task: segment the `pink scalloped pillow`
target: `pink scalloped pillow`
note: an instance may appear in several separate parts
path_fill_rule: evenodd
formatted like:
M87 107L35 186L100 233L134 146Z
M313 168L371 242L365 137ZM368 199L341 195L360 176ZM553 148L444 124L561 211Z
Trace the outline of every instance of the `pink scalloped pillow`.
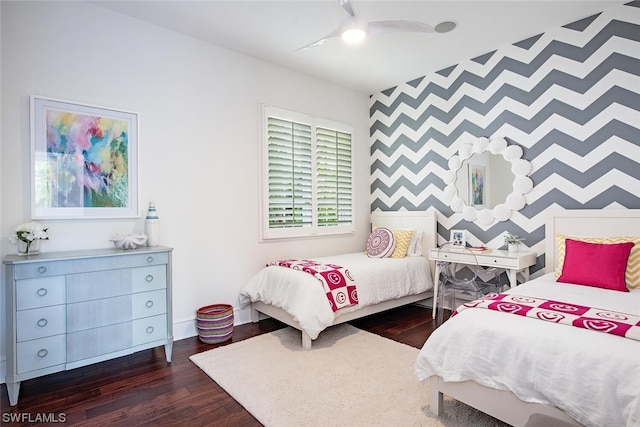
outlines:
M381 258L388 257L393 253L395 246L395 238L393 232L387 228L379 227L372 231L367 239L366 248L366 252L369 257L376 258Z
M565 257L561 275L557 280L558 282L578 284L597 287L619 291L628 292L625 280L625 274L629 255L634 243L630 242L611 244L602 244L566 239L565 243L566 247Z

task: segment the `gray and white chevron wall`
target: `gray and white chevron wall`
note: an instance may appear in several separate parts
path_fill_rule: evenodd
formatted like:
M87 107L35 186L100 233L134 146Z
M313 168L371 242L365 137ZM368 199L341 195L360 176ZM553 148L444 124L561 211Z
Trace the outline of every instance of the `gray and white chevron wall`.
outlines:
M403 210L418 211L434 209L439 212L438 234L440 242L448 240L451 229L466 229L472 243L482 243L495 248L503 246L503 234L508 231L526 238L525 245L538 253L538 262L532 272L544 268L544 226L547 211L561 209L640 209L640 0L616 6L601 13L508 46L373 95L370 102L371 186L371 209L389 211ZM508 142L523 147L523 158L531 162L533 190L526 195L527 205L508 220L484 227L464 220L461 214L450 210L445 196L443 176L448 169L448 160L463 142L472 142L480 137L504 137Z

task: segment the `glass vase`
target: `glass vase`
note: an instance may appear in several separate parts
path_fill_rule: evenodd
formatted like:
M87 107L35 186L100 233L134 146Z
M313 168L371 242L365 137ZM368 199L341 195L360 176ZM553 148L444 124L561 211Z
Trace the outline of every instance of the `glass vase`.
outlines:
M18 239L18 255L24 256L38 254L40 249L40 239L38 239L28 242L23 241Z

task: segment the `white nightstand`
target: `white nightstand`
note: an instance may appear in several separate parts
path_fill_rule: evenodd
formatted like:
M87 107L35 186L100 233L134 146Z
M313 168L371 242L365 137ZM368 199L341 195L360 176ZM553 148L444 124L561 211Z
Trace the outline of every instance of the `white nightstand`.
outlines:
M434 278L433 317L435 319L437 300L439 288L439 284L440 270L437 263L439 261L446 261L454 263L473 265L478 264L485 267L497 267L506 269L511 289L517 285L517 274L521 273L525 281L529 279L529 267L536 263L537 253L533 252L511 252L504 250L490 250L481 252L457 251L449 251L442 249L431 249L429 252L429 259L436 261L436 266Z

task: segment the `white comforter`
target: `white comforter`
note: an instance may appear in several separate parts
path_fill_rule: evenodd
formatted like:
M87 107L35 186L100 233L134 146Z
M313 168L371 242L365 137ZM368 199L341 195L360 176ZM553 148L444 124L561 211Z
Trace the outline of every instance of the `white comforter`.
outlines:
M558 407L582 424L595 427L640 426L640 341L607 334L484 309L466 309L445 323L430 336L419 353L416 365L417 376L421 381L436 374L448 382L471 380L488 387L512 392L523 401L548 404ZM548 274L509 291L509 293L575 303L632 314L640 315L640 290L625 293L584 286L556 283L553 274Z
M289 314L312 339L316 339L320 332L332 324L337 316L384 301L424 292L434 288L428 262L425 257L407 257L400 259L384 258L380 259L367 257L364 253L355 253L313 259L325 263L332 263L348 268L351 272L356 284L359 304L343 308L334 313L331 309L321 283L318 279L307 273L277 266L265 267L250 279L241 291L239 299L241 307L245 307L253 301L260 301L280 308Z

